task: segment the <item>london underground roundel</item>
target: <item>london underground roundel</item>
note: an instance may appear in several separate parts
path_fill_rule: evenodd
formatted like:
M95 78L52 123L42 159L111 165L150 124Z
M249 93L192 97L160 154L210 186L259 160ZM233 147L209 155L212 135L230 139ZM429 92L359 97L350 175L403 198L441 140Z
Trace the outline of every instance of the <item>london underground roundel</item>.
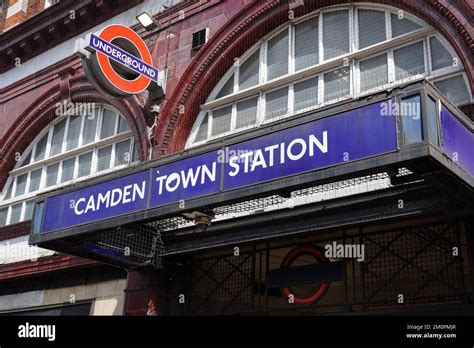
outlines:
M284 258L281 265L281 268L293 267L299 258L309 256L313 258L316 263L322 263L328 261L324 255L324 251L320 248L311 244L305 244L292 249ZM295 303L304 305L305 304L311 304L320 300L326 293L329 287L329 283L322 282L314 285L313 290L308 294L301 294L295 289L291 287L282 288L283 296L288 299L290 295L293 295Z
M85 41L80 42L80 46L77 54L83 58L83 66L86 74L93 85L99 90L109 95L120 97L136 94L158 84L158 70L153 66L152 57L145 43L136 32L125 26L117 24L113 24L106 27L98 33L92 33L88 35Z

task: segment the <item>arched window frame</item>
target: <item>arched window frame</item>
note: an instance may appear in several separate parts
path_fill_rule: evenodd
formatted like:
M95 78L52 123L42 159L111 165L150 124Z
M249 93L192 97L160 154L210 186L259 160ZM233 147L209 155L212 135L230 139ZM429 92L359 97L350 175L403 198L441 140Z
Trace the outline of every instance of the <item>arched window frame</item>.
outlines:
M403 11L405 18L419 25L419 29L392 38L391 14L398 15L398 9L390 6L375 4L365 4L349 5L345 4L333 6L315 11L304 16L289 21L265 36L248 50L239 58L235 60L234 66L226 72L202 106L186 145L187 148L200 145L235 133L254 128L292 116L349 99L355 99L375 92L384 90L413 81L427 78L435 83L458 76L462 76L470 99L462 102L472 102L473 98L463 66L454 50L444 38L432 27L417 17ZM326 60L321 60L324 56L323 37L323 14L342 10L347 10L349 14L349 52L345 54ZM317 64L295 72L294 60L295 56L294 33L297 25L315 17L318 17L318 51L319 59ZM358 19L358 10L373 10L384 11L385 17L386 39L359 50ZM393 52L398 49L418 43L423 42L424 73L395 81ZM288 73L269 81L266 80L266 61L268 46L268 42L283 31L288 31L289 58ZM375 57L387 53L388 83L365 91L360 91L360 74L359 65L361 61ZM323 101L324 85L323 78L324 74L335 70L343 65L344 60L348 60L349 76L349 95L328 101ZM292 96L294 85L305 80L318 76L318 103L312 107L293 112L292 107L293 103ZM272 91L288 85L288 104L287 113L280 117L264 120L265 104L265 94ZM258 50L260 50L258 84L238 91L239 67ZM235 130L237 103L258 96L256 124ZM430 47L430 38L437 38L446 49L459 64L432 71L432 67ZM213 111L224 108L232 105L231 126L229 130L213 136L211 132L213 125ZM207 114L208 127L207 137L203 140L195 141L200 126ZM232 93L219 98L216 97L232 75L234 80Z
M79 115L81 119L79 134L78 145L66 151L67 141L66 143L70 122L70 117L78 117L71 113L67 113L58 117L40 132L33 142L25 150L22 157L18 152L18 160L16 165L9 173L9 177L0 195L0 227L11 224L13 211L21 204L20 215L13 223L24 221L31 217L32 209L34 200L37 195L85 180L95 176L122 169L139 162L135 141L132 132L125 118L113 106L92 103L98 118L93 141L83 144L83 138L85 123L88 116L83 113ZM49 156L54 127L64 120L67 120L64 129L61 147L61 151L57 154ZM102 127L105 109L115 114L114 130L113 135L101 138ZM98 150L110 147L109 168L98 170ZM79 176L79 164L80 156L87 155L92 153L89 175ZM66 181L61 180L64 161L74 159L74 165L73 178ZM128 152L125 147L124 153L128 153L127 163L116 165L117 144L125 144L129 141ZM47 135L45 155L43 159L33 161L38 143ZM55 184L46 186L47 167L58 164ZM39 188L30 192L31 173L41 170ZM27 175L23 194L16 195L18 176ZM121 133L121 122L125 122ZM1 220L4 215L5 223ZM25 160L28 160L28 164L24 164ZM8 194L9 198L5 199Z

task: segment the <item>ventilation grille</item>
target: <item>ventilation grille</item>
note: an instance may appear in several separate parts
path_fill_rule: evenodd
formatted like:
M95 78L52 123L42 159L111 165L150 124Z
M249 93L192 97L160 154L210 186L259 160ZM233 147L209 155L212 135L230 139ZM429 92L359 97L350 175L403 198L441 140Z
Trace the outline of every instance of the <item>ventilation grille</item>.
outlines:
M196 50L202 47L208 40L209 32L209 28L205 28L192 34L192 50Z

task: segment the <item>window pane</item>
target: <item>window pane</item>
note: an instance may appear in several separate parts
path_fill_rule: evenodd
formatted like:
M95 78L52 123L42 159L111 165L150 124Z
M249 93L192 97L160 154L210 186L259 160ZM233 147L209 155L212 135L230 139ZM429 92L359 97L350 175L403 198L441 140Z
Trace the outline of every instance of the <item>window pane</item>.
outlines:
M318 17L314 17L302 23L297 25L295 31L295 69L296 71L318 64Z
M30 179L29 192L33 192L39 190L41 179L42 173L42 169L37 169L39 170L32 171L30 174Z
M85 121L83 133L83 140L82 145L85 145L95 141L96 130L97 126L97 115L93 114L95 115L85 117Z
M128 164L130 160L131 155L130 150L130 140L126 140L121 142L116 143L115 154L115 162L114 166L118 166L126 164Z
M82 116L73 115L69 117L69 123L66 141L66 149L67 151L73 149L77 147L79 142L79 137L82 119Z
M420 28L422 27L418 24L412 21L405 18L399 19L399 15L391 13L392 35L392 37L396 37L416 30Z
M66 182L72 180L74 175L74 171L76 158L73 158L63 161L62 167L62 171L61 182Z
M59 167L59 163L57 163L47 167L46 174L46 187L52 186L57 184L58 174Z
M324 100L325 102L337 99L343 97L350 95L350 87L349 68L343 68L335 71L324 74Z
M130 131L130 127L129 127L128 123L124 117L120 116L119 117L119 134L122 133Z
M36 147L34 159L35 162L40 160L44 159L45 155L45 152L48 139L48 134L47 132L36 145Z
M104 109L104 113L103 113L101 129L100 135L100 139L104 139L113 136L115 133L115 126L117 114L114 112L110 110L106 109Z
M388 83L387 60L387 56L388 55L384 54L379 56L371 58L366 60L360 61L359 67L360 69L360 90L364 91L380 86L384 85Z
M65 119L54 125L51 143L50 156L53 156L58 154L61 153L63 143L64 139L66 120L67 119Z
M221 134L230 131L231 121L232 106L228 106L220 109L214 110L212 114L213 119L212 126L211 135L213 136Z
M452 56L441 42L437 38L434 37L430 38L431 52L431 56L432 70L435 70L451 66L453 66L454 62L453 56Z
M288 73L288 58L289 54L288 33L288 29L283 31L268 41L267 66L267 80L271 80L280 76L284 75Z
M31 160L31 150L23 160L21 164L21 167L25 166L29 164L30 164Z
M9 224L11 224L18 223L20 220L22 207L22 203L12 206L11 211L10 219Z
M134 162L139 161L140 157L138 151L138 147L136 143L134 143L132 144L133 148L133 153L132 162Z
M420 42L394 50L395 74L396 80L401 80L418 74L422 74L425 72L423 46L423 42Z
M294 84L294 110L296 111L300 110L317 105L318 93L318 77L313 78Z
M436 101L434 100L430 97L428 97L427 100L427 112L429 123L429 130L430 142L435 145L439 145L438 134L438 117L436 105Z
M12 180L8 187L7 191L4 198L5 200L10 198L12 193L13 182Z
M111 157L112 149L112 145L108 146L100 149L98 149L98 171L102 171L110 168Z
M8 208L4 208L0 209L0 226L4 226L6 225L6 221L7 217Z
M196 138L195 136L194 142L198 142L207 139L208 129L208 113L206 113L201 124L200 125L197 131Z
M469 101L470 99L469 93L464 79L462 75L460 75L455 77L435 82L435 86L452 102L457 105L457 104L461 104Z
M323 35L324 57L325 60L339 56L349 52L349 22L348 11L344 10L345 11L336 11L323 14Z
M358 10L358 14L359 44L359 49L361 49L386 40L385 12L380 11L368 10Z
M237 103L237 111L236 128L240 128L256 124L258 97L250 99Z
M266 104L265 119L268 120L287 114L288 100L288 87L286 87L267 93L266 94Z
M22 174L24 175L19 175L16 179L16 185L15 196L19 196L25 193L26 187L26 183L28 174Z
M419 95L403 99L400 107L401 111L400 118L401 116L403 134L404 144L408 144L420 141L423 139L422 130L421 120L420 97Z
M78 177L80 178L81 177L90 175L91 171L92 156L92 152L85 154L79 156L78 173Z
M25 211L23 221L31 220L33 215L33 211L35 202L33 201L29 201L25 203Z
M216 98L220 98L233 93L234 85L234 75L233 73L230 77L222 87L218 94L217 94Z
M259 80L259 72L260 54L260 50L258 50L255 52L243 62L239 68L239 91L253 86L258 84Z

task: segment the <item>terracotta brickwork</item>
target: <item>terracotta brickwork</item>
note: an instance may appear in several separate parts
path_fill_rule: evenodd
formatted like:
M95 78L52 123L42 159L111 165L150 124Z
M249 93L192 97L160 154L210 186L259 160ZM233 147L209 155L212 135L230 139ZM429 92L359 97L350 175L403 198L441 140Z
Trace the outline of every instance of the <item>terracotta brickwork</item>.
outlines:
M19 24L32 17L44 10L45 4L45 0L22 0L28 2L26 7L26 11L20 11L11 16L7 18L8 9L20 0L6 0L2 13L0 17L0 32L7 30L12 27Z

